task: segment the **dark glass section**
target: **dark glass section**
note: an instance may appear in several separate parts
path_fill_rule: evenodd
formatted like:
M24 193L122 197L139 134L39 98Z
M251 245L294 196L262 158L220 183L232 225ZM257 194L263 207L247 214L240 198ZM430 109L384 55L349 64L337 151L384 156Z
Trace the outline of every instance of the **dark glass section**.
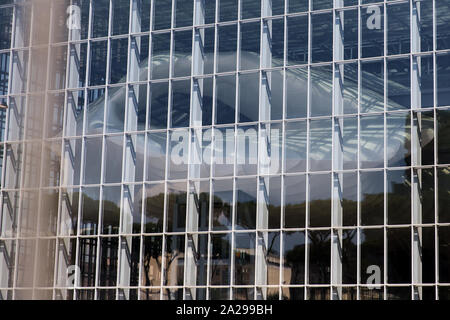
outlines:
M174 70L173 75L175 77L191 76L192 47L192 33L191 29L186 31L180 31L174 32L173 62L173 66Z
M387 60L387 101L389 110L406 109L410 109L411 101L411 82L410 61L409 56L408 58L404 58L392 60Z
M126 0L114 0L112 3L113 8L112 11L112 16L111 20L113 21L112 26L112 35L124 34L129 32L129 19L130 5L130 1Z
M167 230L165 231L172 232L184 232L186 228L186 203L187 199L186 182L179 182L177 183L168 183L167 190Z
M185 235L173 235L169 236L166 236L165 250L164 269L164 281L163 285L168 286L182 286L184 283L184 263L185 241ZM171 289L164 289L170 300L174 299L172 298L173 294L169 290Z
M347 10L343 11L340 14L344 27L343 33L344 37L343 39L344 49L344 59L358 59L358 33L359 29L358 24L358 12L356 8L351 10ZM358 1L356 0L356 5Z
M376 285L384 284L384 279L383 273L384 265L384 233L383 229L364 229L360 231L360 251L361 283L365 283L373 286L367 288L368 292L363 289L360 293L362 299L371 299L380 299L375 297L380 293L382 298L382 291L374 291L381 288Z
M169 77L170 57L170 53L171 33L158 33L151 35L152 48L151 53L150 71L150 75L151 79L164 79Z
M345 284L357 284L357 229L346 229L337 232L342 239L342 282ZM344 291L343 294L344 297Z
M418 230L421 232L422 238L421 237L422 267L422 283L435 283L436 279L435 278L436 271L435 264L435 227L430 227L428 228L422 228Z
M284 228L305 228L306 212L306 176L302 175L299 176L286 176L284 180L285 185L284 186L285 193L284 198Z
M84 171L84 184L99 184L101 181L102 152L102 137L96 137L94 138L86 138L85 143L85 148Z
M237 39L237 24L229 25L219 26L217 32L218 42L217 51L217 72L227 72L236 70Z
M282 283L287 284L296 285L305 283L305 234L302 230L298 232L287 232L283 233L283 265L291 272L284 273Z
M333 58L333 13L332 12L328 13L317 14L311 15L312 35L311 54L311 58L312 62L318 62L331 61ZM315 7L317 3L313 3L313 7Z
M153 30L168 29L171 27L172 2L171 0L159 0L153 2Z
M342 202L343 226L357 226L357 184L358 178L356 172L351 172L342 174L341 182L340 186L342 191Z
M149 112L148 111L150 129L163 129L167 128L168 105L169 83L167 82L159 82L157 83L150 83L150 89Z
M108 238L101 238L100 257L100 269L99 286L105 286L112 287L117 285L118 258L118 249L119 237L114 237ZM108 290L113 292L113 295L107 294L109 298L115 300L115 290ZM101 300L104 300L104 298L100 297Z
M331 239L329 230L324 231L309 231L308 234L309 256L309 284L326 284L330 282L330 272L331 250ZM321 293L321 299L325 299L324 298ZM318 289L321 291L318 287L314 289Z
M0 9L0 49L9 49L11 45L12 20L13 16L13 7L7 7Z
M291 13L308 11L309 5L309 0L291 0L287 2L288 4L288 12Z
M140 282L142 286L149 287L142 290L145 292L141 292L141 298L147 299L147 301L151 297L155 298L159 300L159 291L157 295L155 293L156 288L150 288L161 285L162 257L162 248L163 242L162 236L153 236L151 237L143 237L143 250L141 274L141 280Z
M226 124L235 122L235 108L236 86L236 78L233 74L229 76L216 77L216 124Z
M80 285L84 287L95 287L96 272L97 254L98 238L79 238L79 253L78 255L80 271ZM93 300L94 292L92 292L89 299Z
M361 225L382 225L384 222L384 175L383 171L376 171L372 172L361 172L360 175L361 209Z
M437 50L450 49L450 36L448 32L448 27L450 23L450 17L447 12L450 12L450 1L446 0L435 1L435 9L436 21L435 19L436 27L436 44Z
M218 0L219 2L219 22L234 20L238 20L238 0Z
M239 109L238 122L255 122L259 120L259 96L256 94L259 90L259 73L251 73L247 74L243 74L239 76Z
M107 61L105 58L107 55L107 41L100 41L96 42L91 42L91 53L90 60L91 58L90 69L90 75L89 84L90 86L101 85L105 85L106 75L106 67Z
M421 74L420 78L421 98L421 107L423 108L434 107L434 64L432 56L423 56L416 59L418 60L413 60L413 64L417 61L420 65L420 70Z
M321 175L310 175L309 180L310 191L309 200L309 227L331 227L331 174L323 174Z
M388 250L387 255L388 267L388 283L393 284L399 284L397 283L407 284L411 283L411 228L402 228L400 229L388 229L387 234L387 244Z
M109 186L103 188L102 209L102 234L118 234L119 232L120 217L121 205L121 186Z
M361 24L362 30L361 55L363 58L379 56L382 56L384 52L384 10L383 5L374 5L367 7L361 7Z
M438 238L439 244L438 250L439 254L438 259L439 257L439 283L450 283L450 270L448 267L450 263L450 252L449 248L450 244L450 227L446 226L438 227ZM450 295L447 295L448 298Z
M261 1L259 0L241 0L241 19L257 18L261 16Z
M437 174L438 186L437 184L438 192L438 215L439 223L450 223L450 211L447 209L450 208L450 199L449 195L450 191L450 166L445 168L437 168Z
M108 35L109 21L109 8L110 0L97 0L92 2L91 1L92 7L92 37L104 37ZM104 54L103 58L107 56Z
M405 170L387 171L387 196L388 224L411 224L411 170Z
M450 163L450 110L437 110L436 113L437 131L438 129L437 136L437 146L438 164L446 164Z
M175 26L173 27L181 27L192 26L193 19L193 15L194 1L190 0L176 0L175 3Z
M436 58L437 85L437 106L450 106L450 90L448 85L450 81L450 54L444 54L442 55L437 55Z
M264 180L264 185L265 191L268 195L267 203L261 204L267 206L268 219L268 223L267 227L270 229L276 229L280 228L281 218L281 177L265 177Z
M386 121L387 143L386 147L387 149L387 166L392 167L409 166L411 163L411 143L410 139L411 133L411 120L410 113L387 114Z
M110 73L110 83L123 83L126 81L127 71L128 44L128 38L124 38L120 39L113 39L111 40Z
M172 128L188 127L190 123L190 111L191 89L191 80L182 80L180 81L172 81L172 99L171 120L171 124Z

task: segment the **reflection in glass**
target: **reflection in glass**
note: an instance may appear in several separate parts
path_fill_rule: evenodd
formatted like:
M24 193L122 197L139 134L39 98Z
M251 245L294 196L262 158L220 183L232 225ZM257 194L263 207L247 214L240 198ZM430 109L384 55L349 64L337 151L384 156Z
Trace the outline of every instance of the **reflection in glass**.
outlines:
M448 84L450 80L450 54L445 54L441 55L437 55L436 58L437 85L437 106L450 106L450 94L448 88Z
M285 176L284 181L285 185L284 186L284 228L305 228L306 212L306 176L301 175L299 176Z
M118 253L118 249L119 237L107 237L101 238L100 257L100 269L99 286L116 286L117 273L118 265L117 267ZM115 290L111 290L114 293L112 299L115 299Z
M400 3L402 4L391 5L387 6L387 19L388 23L387 28L387 55L396 54L410 53L410 8L409 3Z
M150 65L151 79L161 79L168 78L169 74L169 67L171 35L170 33L159 33L155 34L152 34L151 39L152 43L151 52L151 61ZM162 3L166 0L155 2L158 4ZM169 4L172 1L168 0ZM168 19L163 18L167 21Z
M176 183L168 183L167 188L167 232L184 232L186 228L186 207L187 197L186 182L180 182Z
M283 233L283 264L284 268L283 273L283 280L282 284L289 284L293 285L306 283L305 282L305 233L302 231L298 231L296 232L287 232Z
M308 62L308 15L303 15L305 16L288 17L287 22L287 63L290 65L304 64Z
M311 171L326 171L331 170L332 148L332 121L329 119L322 119L320 120L312 120L310 123L309 162L309 166Z
M166 132L157 132L148 134L147 141L147 180L152 181L164 180L165 176L166 158Z
M109 17L109 8L110 0L99 0L92 3L92 17L93 21L91 25L96 26L92 28L92 37L104 37L108 35Z
M85 235L93 235L97 234L98 228L98 224L100 188L98 187L94 187L90 188L82 188L82 205L80 227L80 234Z
M307 115L307 99L308 77L308 70L305 68L295 68L291 69L286 69L286 85L285 90L286 98L286 118L305 118Z
M80 285L83 287L91 287L95 286L96 274L97 253L98 239L96 238L79 238L79 244L78 255L80 271ZM93 299L93 293L91 299Z
M163 129L167 127L168 102L169 86L169 82L160 82L158 83L151 83L150 86L149 116L149 121L150 129Z
M229 76L222 76L216 78L216 124L226 124L235 122L235 113L236 81L236 77L233 75Z
M126 81L127 69L128 45L128 38L124 38L120 39L112 39L110 44L111 48L110 65L110 77L109 82L114 84L117 83L123 83ZM120 14L123 15L123 13Z
M191 89L191 80L184 80L180 81L172 81L172 98L171 121L171 127L174 128L184 127L188 127L190 122L190 111Z
M88 89L88 103L86 115L86 125L85 134L99 134L103 133L104 119L105 97L105 89L104 88L100 89ZM80 122L79 124L81 127L82 125Z
M116 159L113 161L109 160L105 162L104 175L104 183L118 183L122 181L122 168L123 146L123 136L121 135L119 136L109 136L105 138L105 159Z
M211 234L211 247L210 270L210 285L230 285L231 259L231 234Z
M243 70L255 69L259 68L260 56L260 22L245 23L241 24L240 33L241 31L241 41L240 64L240 69Z
M342 203L341 201L342 208L343 222L342 222L344 226L357 226L357 184L358 178L356 172L343 173L341 177Z
M258 126L243 126L238 128L237 139L236 143L237 145L237 155L236 162L237 160L236 173L238 175L254 175L257 173L258 155Z
M384 222L384 175L383 171L375 171L371 172L360 172L360 184L361 200L360 207L361 223L363 225L382 225Z
M164 195L165 193L164 184L152 184L145 186L145 197L144 201L145 209L145 233L159 233L163 231L164 207Z
M235 236L234 263L235 267L234 284L239 285L254 285L255 279L255 233L237 233Z
M377 56L382 56L384 51L384 9L382 5L374 5L367 7L361 7L361 21L366 21L366 23L362 23L362 31L361 54L362 58L372 57Z
M360 232L360 267L361 283L366 283L375 285L378 284L370 280L367 279L375 272L380 272L380 284L384 283L383 277L384 263L384 233L383 229L362 229ZM369 294L373 297L368 297L365 299L374 299L374 296L379 292L374 289L372 294ZM368 293L364 292L360 292L361 298ZM372 270L369 273L368 270ZM369 288L373 290L373 287Z
M311 16L312 37L311 50L311 58L312 62L318 62L331 61L333 58L333 12L328 12L330 13L315 14ZM322 0L322 6L316 5L317 0L316 0L313 6L314 8L319 7L323 8L324 1Z
M106 64L107 62L105 58L107 55L107 41L100 41L96 42L92 42L90 47L91 49L90 60L91 58L90 69L90 75L89 80L90 78L89 84L90 86L101 85L105 85L106 75ZM93 29L98 30L97 27Z
M383 115L379 116L368 116L360 118L360 164L362 168L380 168L384 166L384 119Z
M258 95L254 95L259 91L259 73L252 73L248 74L244 74L240 75L239 80L239 109L238 122L253 122L258 121L259 117L259 99Z
M176 0L175 7L175 27L182 27L191 26L192 24L193 10L194 4L193 6L193 1L180 0Z
M388 283L411 283L411 228L400 228L398 229L387 229L387 243L388 279Z
M322 175L310 175L309 184L310 184L309 207L310 212L309 213L309 227L331 227L331 187L330 189L331 181L331 174L324 174Z
M383 60L377 61L361 62L361 77L360 110L362 113L375 112L380 112L384 111L384 65Z
M120 214L121 208L121 186L109 186L103 188L102 207L102 234L115 234L119 233Z
M162 247L162 236L153 236L151 237L143 237L143 254L142 259L141 280L140 282L142 286L149 287L161 286ZM148 301L151 296L155 296L155 289L150 288L146 288L142 290L146 293L141 292L141 299L144 295ZM157 297L159 300L159 291Z
M222 230L231 229L232 217L233 191L233 180L213 180L213 215L212 228L215 230Z
M84 178L83 180L85 184L99 184L101 181L101 176L102 154L102 147L103 137L96 137L94 138L86 138L85 141Z
M311 108L310 113L311 116L322 116L331 115L332 111L332 86L333 88L332 69L333 69L331 65L326 65L328 66L311 67L311 75L310 97L311 101L310 108Z
M437 146L438 164L446 164L450 163L450 136L449 132L450 128L450 110L436 110L437 135Z
M410 137L411 135L410 130L411 126L410 113L406 113L402 114L388 114L386 118L387 144L387 149L388 167L407 166L411 164L411 144Z
M165 276L164 283L165 286L182 286L184 283L184 263L185 241L185 235L174 235L170 236L166 236L164 267L164 272Z
M356 284L357 282L357 229L346 229L337 232L341 233L342 241L342 280L343 284ZM344 292L342 294L344 297Z
M217 54L217 72L227 72L236 70L237 39L237 25L234 24L232 25L219 26L217 32L218 41ZM220 0L221 3L224 0ZM230 1L236 1L232 0Z
M302 172L306 171L306 152L307 144L306 140L307 136L307 125L305 121L301 121L297 122L290 122L286 123L285 128L285 144L284 149L285 157L285 172L289 173L292 172Z
M160 0L158 1L154 1L153 6L154 6L153 11L153 30L167 29L171 27L171 19L168 18L171 17L172 11L172 1L170 0Z
M450 199L449 195L450 189L450 167L443 168L438 168L437 173L438 186L437 184L438 192L438 213L439 223L450 223L450 211L447 209L450 208Z
M234 163L235 145L234 128L232 127L230 128L216 128L214 131L215 138L214 136L214 176L228 176L233 175Z
M173 76L178 77L189 76L191 73L192 47L192 30L186 31L179 31L174 33L174 37L173 58L173 69L174 67ZM178 1L177 3L181 2L185 2L189 3L189 1ZM190 5L192 8L192 1Z
M252 178L247 179L236 179L236 222L235 229L239 230L242 229L247 230L256 228L256 208L257 188L256 179Z
M417 57L417 62L420 66L420 77L419 81L421 96L421 108L434 107L434 65L432 56L423 56L421 57Z
M410 61L409 57L405 58L392 60L387 60L387 89L388 109L392 110L401 109L410 109L411 101L411 88L410 81L411 77L410 72Z

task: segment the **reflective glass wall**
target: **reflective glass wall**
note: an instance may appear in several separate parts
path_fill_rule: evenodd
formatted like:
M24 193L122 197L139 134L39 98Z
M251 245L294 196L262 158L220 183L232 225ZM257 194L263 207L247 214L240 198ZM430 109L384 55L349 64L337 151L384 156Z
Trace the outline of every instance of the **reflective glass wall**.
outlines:
M0 116L1 142L0 299L250 299L417 300L450 298L450 47L450 0L94 0L50 1L48 11L38 1L4 1L0 2Z

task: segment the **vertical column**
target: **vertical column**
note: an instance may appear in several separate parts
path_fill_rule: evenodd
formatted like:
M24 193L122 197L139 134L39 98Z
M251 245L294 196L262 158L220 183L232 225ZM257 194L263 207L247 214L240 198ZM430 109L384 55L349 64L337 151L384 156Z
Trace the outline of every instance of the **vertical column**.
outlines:
M342 289L340 286L342 283L342 228L342 203L343 173L342 175L343 165L343 118L341 117L343 113L343 92L344 64L333 64L333 148L333 157L332 168L333 172L332 179L332 237L331 260L331 284L338 287L332 287L331 300L340 300L342 297ZM344 56L344 47L343 43L344 33L344 11L334 11L333 40L333 60L343 60ZM339 8L343 7L343 0L335 0L335 8Z
M421 73L420 57L412 55L411 90L411 106L412 110L411 125L411 160L413 168L412 173L412 221L413 227L412 250L412 278L413 284L420 284L422 281L422 272L421 251L422 236L421 227L417 227L413 225L421 224L422 220L421 187L422 183L422 172L420 168L422 161L421 157L422 153L421 146L421 113L417 112L421 107L421 88L420 81ZM412 53L419 53L421 49L420 24L420 2L412 1L411 14L411 49ZM413 287L413 299L418 300L422 299L422 291L421 287Z

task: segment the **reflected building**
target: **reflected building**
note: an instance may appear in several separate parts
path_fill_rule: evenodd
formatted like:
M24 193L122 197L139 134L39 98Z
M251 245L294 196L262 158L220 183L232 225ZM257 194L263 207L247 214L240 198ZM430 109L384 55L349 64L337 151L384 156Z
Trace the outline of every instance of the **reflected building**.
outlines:
M445 300L450 298L450 34L450 0L397 1L357 0L0 0L0 299L191 300L221 299L302 300Z

